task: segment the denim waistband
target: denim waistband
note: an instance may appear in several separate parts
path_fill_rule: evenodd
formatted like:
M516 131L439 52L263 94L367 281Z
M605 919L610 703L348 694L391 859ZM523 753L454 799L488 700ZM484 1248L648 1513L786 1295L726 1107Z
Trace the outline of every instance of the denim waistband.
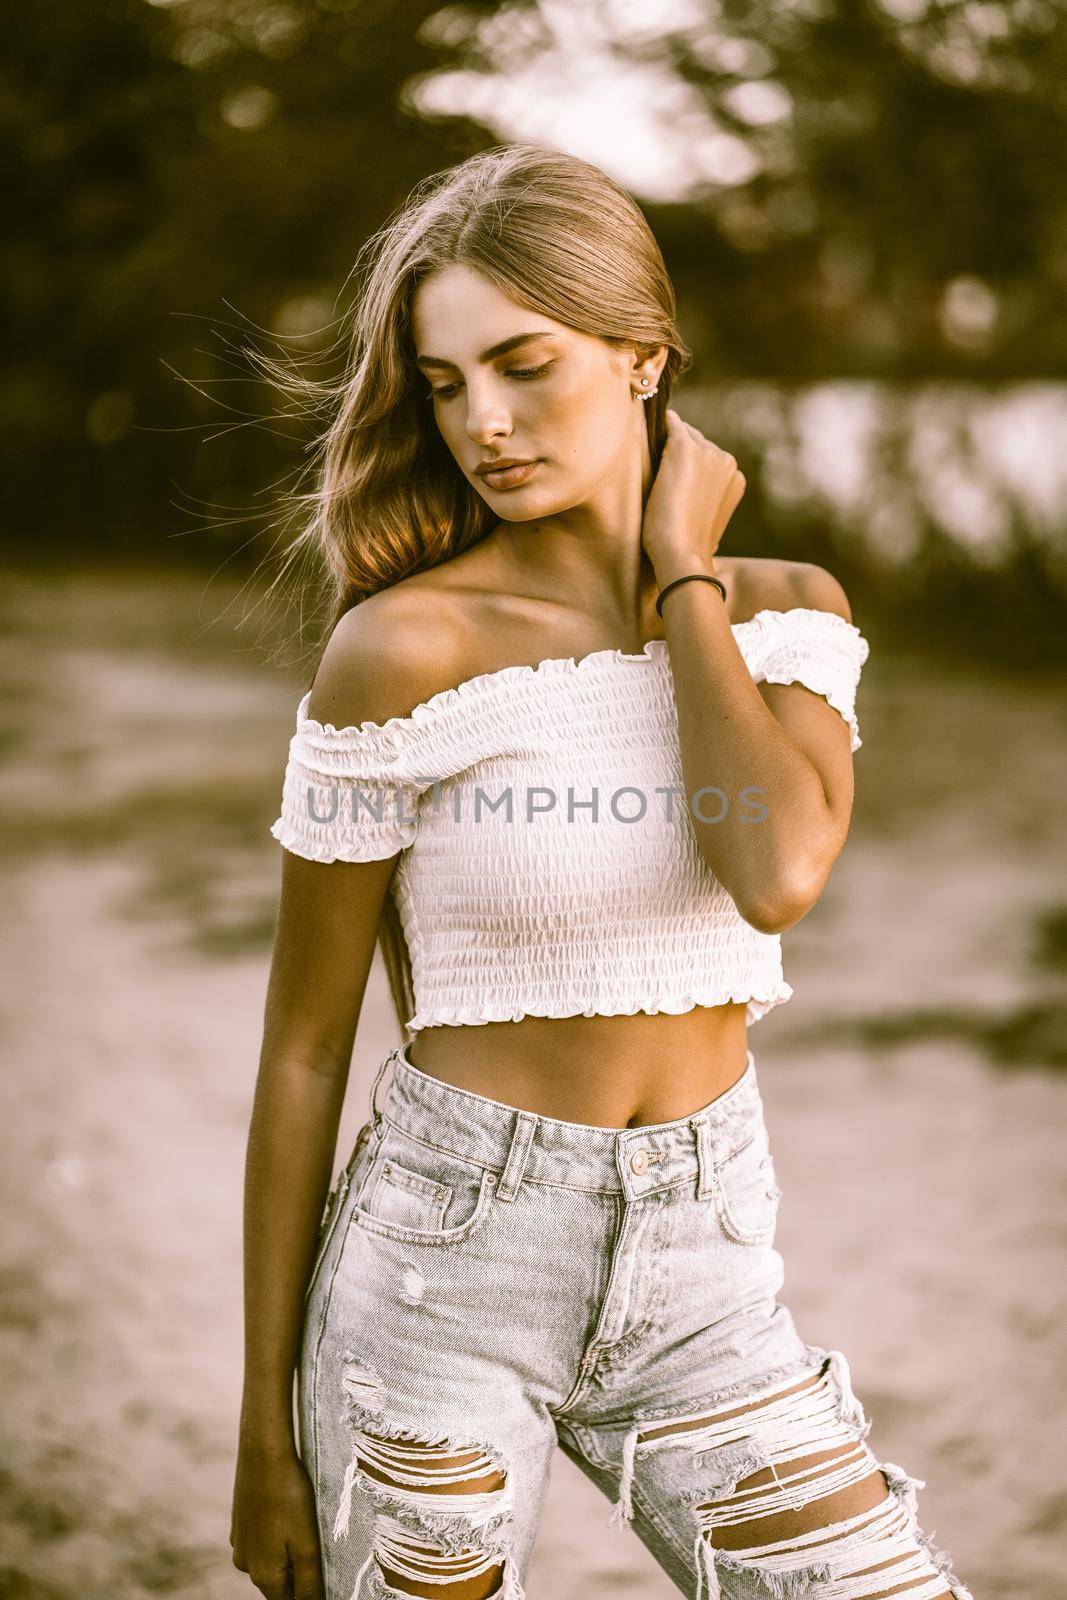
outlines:
M371 1116L376 1126L383 1120L415 1140L498 1172L497 1197L512 1200L522 1181L573 1189L621 1194L631 1199L696 1180L698 1194L710 1195L714 1165L748 1142L764 1119L753 1052L748 1049L743 1074L709 1104L690 1115L667 1122L620 1129L574 1123L519 1110L473 1092L452 1086L421 1071L406 1057L406 1044L391 1051L381 1064L371 1094ZM389 1065L393 1071L383 1098L380 1094L381 1082Z

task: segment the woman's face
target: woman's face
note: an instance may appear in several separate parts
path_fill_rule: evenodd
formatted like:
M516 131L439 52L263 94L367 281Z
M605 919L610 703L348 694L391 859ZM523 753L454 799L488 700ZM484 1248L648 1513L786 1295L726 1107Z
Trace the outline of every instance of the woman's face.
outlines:
M617 348L517 304L471 267L453 264L423 281L413 296L412 331L418 364L426 379L439 432L469 482L503 521L523 521L551 515L591 499L600 484L616 474L621 461L648 447L643 407L632 398L644 375L653 388L660 361L636 368L634 351ZM537 463L530 470L504 478L479 476L478 467L494 459Z

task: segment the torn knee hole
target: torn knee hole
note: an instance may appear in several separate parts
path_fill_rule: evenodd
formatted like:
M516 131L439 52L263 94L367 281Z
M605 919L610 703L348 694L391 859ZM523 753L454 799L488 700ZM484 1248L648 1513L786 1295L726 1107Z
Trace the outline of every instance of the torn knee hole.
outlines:
M373 1511L371 1550L358 1579L352 1600L362 1600L361 1582L375 1565L391 1592L447 1600L475 1600L498 1595L521 1600L522 1591L508 1555L512 1525L512 1494L508 1471L500 1455L479 1441L427 1433L395 1422L387 1415L386 1398L374 1372L352 1356L342 1370L353 1449L333 1530L336 1540L347 1534L355 1485L358 1479Z
M500 1593L507 1560L505 1544L510 1528L507 1477L498 1469L486 1471L487 1453L479 1450L452 1452L417 1444L377 1440L379 1461L390 1460L390 1471L363 1463L363 1471L372 1481L371 1493L375 1504L372 1554L386 1583L401 1593L444 1600L479 1600ZM412 1478L419 1480L419 1487L410 1486Z
M804 1503L806 1477L820 1466L802 1468L794 1484L785 1485L779 1464L793 1458L843 1447L848 1457L824 1470L838 1474L830 1484L822 1485L822 1493L848 1485L876 1464L863 1443L870 1425L852 1391L844 1355L832 1351L817 1370L786 1375L716 1407L651 1426L640 1424L631 1429L624 1445L619 1499L614 1520L625 1521L632 1516L631 1494L637 1451L685 1450L701 1464L707 1492L696 1496L694 1503L705 1513L711 1500L733 1495L746 1478L769 1471L778 1510ZM768 1494L770 1490L763 1481L745 1490L745 1496ZM724 1514L723 1520L742 1520L743 1510L735 1518Z
M432 1597L436 1600L477 1600L503 1593L521 1600L521 1591L507 1561L512 1518L508 1476L488 1450L478 1447L459 1449L446 1443L394 1438L361 1430L356 1441L351 1476L361 1473L374 1508L372 1550L364 1571L375 1561L385 1582L397 1593ZM335 1537L347 1529L347 1509L335 1525Z
M933 1600L946 1596L972 1600L967 1590L951 1575L949 1558L932 1546L917 1524L915 1490L923 1485L892 1463L879 1464L865 1442L871 1425L852 1389L846 1360L840 1352L829 1352L829 1361L799 1382L782 1380L765 1391L697 1415L634 1430L625 1452L621 1503L627 1501L635 1451L687 1451L699 1465L700 1487L687 1497L693 1509L698 1600L720 1595L720 1572L743 1574L779 1600L817 1590L827 1600Z

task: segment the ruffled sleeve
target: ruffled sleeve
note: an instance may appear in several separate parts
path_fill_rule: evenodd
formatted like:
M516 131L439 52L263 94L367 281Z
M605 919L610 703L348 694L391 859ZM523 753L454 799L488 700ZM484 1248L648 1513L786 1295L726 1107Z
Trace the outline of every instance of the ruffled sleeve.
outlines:
M760 626L760 636L752 665L754 680L780 684L798 682L827 699L849 726L853 754L862 746L854 704L862 668L869 655L869 644L858 628L837 613L800 607L784 611L760 611L753 620Z
M437 779L437 773L422 770L432 753L418 736L419 725L410 718L395 718L382 725L371 722L339 729L306 717L310 690L299 704L284 777L280 815L271 827L271 834L290 852L317 862L380 860L397 854L413 843L418 830L418 801Z

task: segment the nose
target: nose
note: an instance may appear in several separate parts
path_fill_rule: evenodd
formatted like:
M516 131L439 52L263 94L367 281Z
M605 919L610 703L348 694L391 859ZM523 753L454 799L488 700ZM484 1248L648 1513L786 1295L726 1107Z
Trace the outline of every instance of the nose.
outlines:
M472 383L467 390L468 399L466 425L466 430L472 442L483 444L495 439L508 436L512 430L509 411L499 390L494 386L478 387Z

